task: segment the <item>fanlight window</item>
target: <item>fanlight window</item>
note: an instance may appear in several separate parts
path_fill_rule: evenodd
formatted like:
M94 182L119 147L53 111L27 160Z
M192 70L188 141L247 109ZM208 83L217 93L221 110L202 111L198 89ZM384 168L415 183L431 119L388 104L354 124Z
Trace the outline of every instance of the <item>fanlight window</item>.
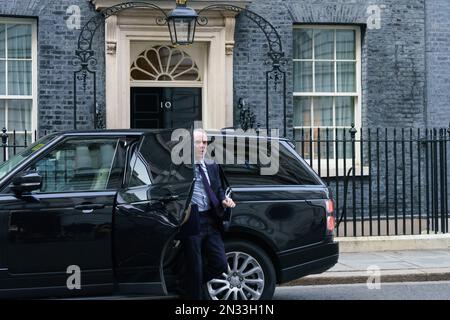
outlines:
M197 65L189 55L177 48L170 46L156 46L141 53L131 66L131 80L140 81L140 80L163 81L201 81L199 69Z

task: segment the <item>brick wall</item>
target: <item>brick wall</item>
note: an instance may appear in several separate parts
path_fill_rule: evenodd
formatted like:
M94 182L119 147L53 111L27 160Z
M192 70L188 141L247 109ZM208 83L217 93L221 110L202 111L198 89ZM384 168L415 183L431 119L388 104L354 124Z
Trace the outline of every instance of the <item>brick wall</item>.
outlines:
M292 31L294 23L353 24L362 26L362 125L367 126L396 127L448 126L450 112L450 91L448 87L450 70L448 53L450 49L450 27L447 17L450 13L450 3L445 0L373 0L369 5L378 5L381 10L381 29L367 29L369 3L364 0L313 0L258 0L251 3L248 8L262 16L272 23L281 37L287 63L284 67L287 83L287 120L288 128L292 126L292 70ZM0 15L33 17L38 20L38 86L39 128L50 130L72 129L73 125L73 72L79 67L72 65L80 30L70 30L65 22L70 16L65 12L70 5L79 5L81 12L81 26L96 14L86 0L22 0L12 1L0 0ZM246 98L254 110L261 126L265 127L265 71L271 70L270 65L263 64L268 58L267 40L257 25L247 17L242 16L237 22L234 73L235 124L238 125L239 113L237 106L239 98ZM104 30L100 28L93 43L97 61L97 101L100 107L104 106ZM270 127L283 128L283 97L282 86L275 92L272 81L269 83ZM88 94L88 99L80 99L78 105L79 127L91 127L93 103L92 96ZM81 98L84 94L83 89L80 84L77 89ZM92 90L92 79L88 78L88 89Z
M75 29L71 30L66 23L70 16L66 11L70 6L75 5L80 8L81 27L91 18L97 14L85 0L19 0L15 1L5 0L0 0L0 16L18 16L35 18L38 24L38 128L42 130L59 131L73 129L73 109L74 73L79 67L73 64L80 30ZM93 47L95 51L97 60L97 103L104 106L104 78L104 31L101 27L97 33ZM83 94L81 86L78 86L79 94L78 115L78 128L92 128L93 95L85 99L81 98ZM88 77L87 88L93 88L92 77Z
M427 117L429 126L433 126L448 127L450 123L450 18L450 2L447 0L432 0L426 2L426 10L427 14L426 25L426 45L427 67Z
M369 3L363 0L344 1L304 0L258 0L251 3L248 8L264 17L271 22L280 34L283 41L283 48L288 62L285 68L287 75L288 124L292 126L292 90L293 86L292 65L292 32L294 23L305 24L345 24L360 25L362 30L362 126L399 127L424 126L426 111L424 107L425 89L425 0L381 0L371 1L369 5L378 5L381 9L381 29L367 29ZM256 25L246 17L241 17L237 24L237 28L234 69L235 73L234 99L236 103L240 97L245 97L254 108L259 122L265 125L265 81L264 70L261 66L267 52L266 40ZM281 127L282 113L281 94L274 100L271 110L272 126ZM240 110L236 110L236 122Z

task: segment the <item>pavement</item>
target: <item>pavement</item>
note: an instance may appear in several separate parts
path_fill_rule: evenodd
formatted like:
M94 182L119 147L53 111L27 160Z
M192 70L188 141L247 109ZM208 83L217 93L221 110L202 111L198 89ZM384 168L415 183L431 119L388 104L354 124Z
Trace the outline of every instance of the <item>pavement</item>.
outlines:
M363 252L346 252L349 246L343 246L343 250L341 250L338 262L335 266L322 274L312 275L287 283L283 286L310 285L349 284L362 283L366 283L374 278L379 276L381 282L412 282L435 281L446 281L450 280L450 247L445 245L437 249L425 249L420 246L414 245L400 249L389 250L387 247L380 249L379 245L370 246L365 243ZM392 248L397 248L398 246L392 244ZM393 244L396 240L391 241Z
M340 253L338 263L332 268L321 274L307 276L282 285L277 288L278 292L285 292L277 298L290 299L289 293L298 298L298 292L291 293L282 290L290 290L289 286L310 286L344 284L365 284L371 281L375 287L377 283L402 283L402 286L409 286L413 283L434 281L437 286L439 281L450 281L450 234L443 235L429 235L382 237L335 238L340 244ZM111 300L121 299L125 300L144 299L152 300L169 299L177 299L177 296L155 297L151 296L145 297L141 296L117 296L82 298L70 298L70 300L102 299ZM412 295L412 299L416 299L416 295ZM344 296L349 297L348 292ZM310 294L306 295L311 298Z

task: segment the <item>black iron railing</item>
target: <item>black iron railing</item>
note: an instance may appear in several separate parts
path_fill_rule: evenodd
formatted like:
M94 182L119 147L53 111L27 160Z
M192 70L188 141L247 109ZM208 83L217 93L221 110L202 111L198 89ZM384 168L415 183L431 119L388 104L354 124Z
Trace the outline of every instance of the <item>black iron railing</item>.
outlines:
M448 233L449 211L448 183L450 162L448 152L450 141L450 128L427 129L383 128L356 129L356 127L333 129L296 129L294 136L297 150L330 187L334 194L338 215L337 236L362 236L407 235L427 233Z
M337 236L370 236L442 233L449 233L449 199L448 182L450 175L449 147L450 143L450 128L430 129L409 129L381 128L357 129L353 127L336 129L294 129L294 139L297 150L329 186L333 193L338 215ZM1 147L0 163L19 152L38 138L37 132L20 132L3 129L1 135Z
M0 138L1 136L0 163L1 163L7 160L12 156L18 153L37 140L40 136L38 138L38 131L26 131L28 130L21 131L13 130L9 131L5 128L1 129ZM47 131L43 131L43 136L47 135Z

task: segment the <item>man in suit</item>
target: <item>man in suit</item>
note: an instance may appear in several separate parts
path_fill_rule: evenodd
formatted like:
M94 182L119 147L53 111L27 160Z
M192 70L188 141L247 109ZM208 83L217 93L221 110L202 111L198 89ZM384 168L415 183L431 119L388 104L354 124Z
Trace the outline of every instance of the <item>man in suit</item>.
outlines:
M204 157L207 149L207 136L205 131L197 128L194 132L195 154L195 175L196 179L192 198L191 202L192 206L192 211L188 222L182 228L180 237L184 253L185 273L183 281L183 285L185 293L183 298L197 300L203 299L202 286L209 281L220 275L227 270L227 262L223 239L223 220L224 208L234 208L235 204L232 199L226 197L220 176L218 164L214 162L207 162Z

